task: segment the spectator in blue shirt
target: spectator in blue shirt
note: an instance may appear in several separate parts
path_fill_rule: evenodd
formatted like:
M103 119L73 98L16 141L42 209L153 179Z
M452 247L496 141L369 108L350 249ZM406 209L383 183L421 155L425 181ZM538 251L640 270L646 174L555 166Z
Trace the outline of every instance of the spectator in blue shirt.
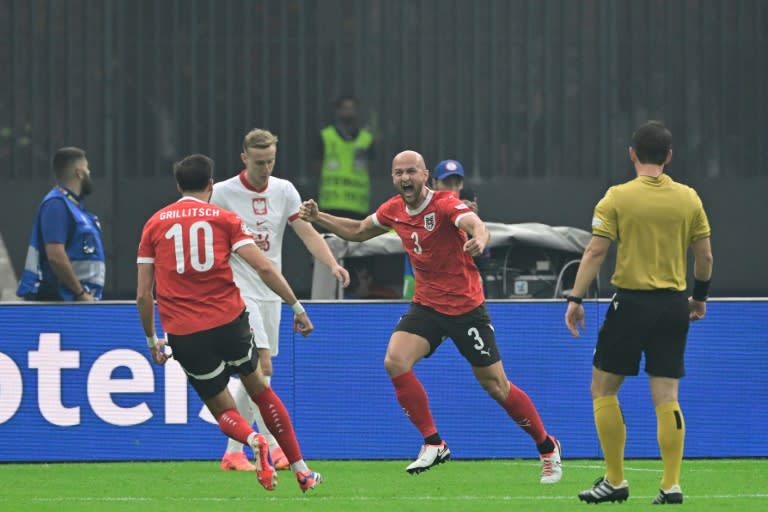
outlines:
M86 210L83 200L92 190L92 182L85 152L81 148L65 147L56 151L52 162L57 184L43 199L38 210L32 230L25 266L16 295L29 300L52 301L92 301L101 299L105 275L105 257L98 218Z

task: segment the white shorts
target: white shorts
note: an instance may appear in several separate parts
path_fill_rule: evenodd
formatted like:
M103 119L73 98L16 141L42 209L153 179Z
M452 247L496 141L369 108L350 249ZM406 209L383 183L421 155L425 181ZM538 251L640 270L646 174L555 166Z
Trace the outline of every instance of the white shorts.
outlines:
M249 321L253 334L255 345L258 349L269 349L272 357L277 356L279 351L279 330L281 319L281 309L282 303L279 301L265 301L242 295L249 315Z

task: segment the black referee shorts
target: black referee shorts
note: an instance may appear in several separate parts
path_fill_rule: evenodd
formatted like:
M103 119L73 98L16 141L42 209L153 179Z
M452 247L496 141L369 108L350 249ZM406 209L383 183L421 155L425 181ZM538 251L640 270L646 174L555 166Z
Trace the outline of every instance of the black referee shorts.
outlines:
M404 331L418 335L426 339L430 345L429 357L448 336L453 339L455 345L465 359L474 367L487 367L501 360L497 346L494 332L490 317L484 304L462 315L447 315L440 313L429 307L414 303L400 319L394 331Z
M204 331L183 335L175 335L168 333L167 338L173 352L173 356L180 364L187 375L189 382L203 400L213 397L222 391L227 387L230 376L236 373L247 375L256 370L258 362L258 356L248 320L248 313L244 310L233 322Z
M632 376L638 374L641 356L645 354L645 370L649 375L661 377L680 378L685 375L684 356L689 325L688 299L685 293L672 290L639 291L631 290L618 290L611 301L599 334L593 360L594 367L604 371L620 375Z

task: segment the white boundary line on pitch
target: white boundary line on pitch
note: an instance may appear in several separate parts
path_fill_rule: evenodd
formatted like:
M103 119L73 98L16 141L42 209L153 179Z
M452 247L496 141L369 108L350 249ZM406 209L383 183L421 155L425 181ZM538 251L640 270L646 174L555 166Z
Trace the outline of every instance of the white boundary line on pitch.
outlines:
M719 470L712 468L701 468L696 466L696 460L689 460L683 459L683 472L710 472ZM563 463L563 468L590 469L604 470L605 466L601 464L581 464L569 463L566 458ZM663 473L663 468L642 468L625 466L624 470L631 472L644 472ZM498 461L503 465L525 465L538 466L540 463L536 461ZM717 460L717 464L743 464L745 460ZM661 466L661 460L655 461Z
M567 458L563 464L563 468L590 469L604 470L605 466L598 464L574 464L568 463ZM647 472L662 473L664 469L644 468L639 468L625 467L624 470L626 471ZM527 462L523 462L505 461L500 463L503 465L523 465L538 466L541 464L537 461ZM686 468L686 471L692 471L692 469Z
M266 497L260 498L252 496L242 497L174 497L168 496L155 498L126 496L110 497L80 496L61 497L19 498L0 498L0 502L12 500L16 502L222 502L245 501L253 502L268 501L282 502L289 501L362 501L398 501L402 502L417 501L496 501L500 502L529 500L536 501L576 501L576 496L483 496L479 495L449 496L428 496L412 497L390 496L315 496L309 497ZM686 501L695 500L750 498L768 498L768 494L756 493L749 494L734 494L686 496ZM656 495L632 495L631 501L653 499Z

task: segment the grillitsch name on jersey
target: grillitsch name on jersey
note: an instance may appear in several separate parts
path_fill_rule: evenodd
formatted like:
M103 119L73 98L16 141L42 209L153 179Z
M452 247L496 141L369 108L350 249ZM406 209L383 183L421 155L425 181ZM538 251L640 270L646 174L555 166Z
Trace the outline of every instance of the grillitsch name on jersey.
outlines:
M194 208L189 208L176 210L172 210L161 212L159 216L159 220L163 220L194 217L217 217L221 214L219 208L205 207L196 207Z

